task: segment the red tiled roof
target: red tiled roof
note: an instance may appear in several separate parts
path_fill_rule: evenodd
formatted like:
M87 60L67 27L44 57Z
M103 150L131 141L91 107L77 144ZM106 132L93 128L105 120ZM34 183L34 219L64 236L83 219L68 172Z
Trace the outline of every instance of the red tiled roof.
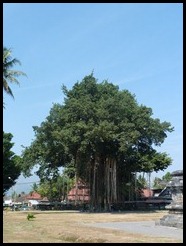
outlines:
M142 196L145 197L149 197L153 196L153 191L149 189L142 189Z
M26 198L30 200L32 199L37 200L43 199L42 198L40 194L36 192L32 192L31 194L27 195L27 197Z
M79 180L77 183L77 191L76 188L75 184L74 187L69 191L68 196L68 200L76 200L77 197L77 200L85 201L89 201L90 200L89 191L89 187L88 189L85 183Z

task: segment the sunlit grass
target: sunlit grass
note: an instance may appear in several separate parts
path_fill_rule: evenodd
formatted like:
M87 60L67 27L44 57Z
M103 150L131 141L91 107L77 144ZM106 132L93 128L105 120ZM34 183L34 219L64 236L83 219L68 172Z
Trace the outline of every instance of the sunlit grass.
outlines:
M92 227L88 226L89 223L104 222L150 221L156 221L165 215L168 211L142 212L134 212L112 213L83 213L72 211L33 211L35 218L34 220L27 220L28 211L9 211L7 212L3 212L3 243L43 243L58 242L65 243L109 243L113 242L120 243L139 243L143 242L156 243L181 243L181 241L176 239L147 236L145 235L110 229Z

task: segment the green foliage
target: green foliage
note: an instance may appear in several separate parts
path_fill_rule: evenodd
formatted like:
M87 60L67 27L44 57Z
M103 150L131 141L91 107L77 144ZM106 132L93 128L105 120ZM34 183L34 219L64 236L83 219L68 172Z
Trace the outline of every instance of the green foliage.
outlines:
M16 65L18 64L21 65L20 61L18 59L14 58L11 57L12 51L11 49L7 49L5 46L3 49L3 88L5 92L14 98L14 96L11 89L9 85L9 83L15 83L19 85L19 80L18 82L17 77L22 76L26 76L26 74L21 71L12 70L11 68Z
M155 177L153 183L153 188L158 189L162 189L166 186L162 184L162 182L161 178Z
M35 183L33 183L31 192L34 192L32 191L37 192L38 188L38 185Z
M162 180L168 182L172 179L172 176L170 172L167 172L163 177L162 175Z
M13 137L14 136L10 133L7 133L3 132L3 194L12 187L15 183L15 181L19 176L21 172L20 164L21 160L22 159L18 156L11 150L14 144L11 141Z
M72 187L74 183L74 179L70 178L65 174L63 173L60 177L60 174L56 179L46 180L40 183L35 190L37 192L43 197L47 197L50 201L61 201L61 199L66 200L67 200L67 195L69 191Z
M145 188L149 185L147 185L147 181L144 176L143 176L140 174L137 179L137 187L140 189Z
M109 161L117 163L117 183L122 187L128 182L131 172L151 172L165 169L171 164L172 160L166 153L161 153L154 149L155 146L161 146L167 136L167 132L172 132L173 128L169 122L162 122L158 119L154 119L152 109L143 105L138 105L135 96L127 90L120 91L118 86L116 86L106 80L100 83L94 78L93 73L84 77L81 82L76 82L70 91L64 86L61 88L65 96L64 105L54 104L49 115L43 123L38 127L34 126L35 138L30 147L25 148L23 152L23 166L25 174L29 175L30 170L35 165L39 163L40 167L37 173L42 181L58 178L58 167L71 167L75 169L76 176L89 183L91 187L95 187L96 182L98 193L91 189L92 194L96 194L98 200L102 201L107 191L104 191L107 178L104 176L106 171L106 163ZM123 192L122 188L117 192Z
M27 220L30 220L36 218L33 213L28 213L27 218Z
M155 177L153 183L153 188L160 189L164 189L162 188L166 187L167 183L172 179L172 177L170 173L171 172L167 172L163 177L162 175L162 178Z

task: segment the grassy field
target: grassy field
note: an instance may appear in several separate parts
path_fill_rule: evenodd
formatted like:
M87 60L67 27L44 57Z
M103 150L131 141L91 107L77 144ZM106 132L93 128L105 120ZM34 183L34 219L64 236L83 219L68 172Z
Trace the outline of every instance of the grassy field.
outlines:
M183 243L179 240L168 238L152 237L140 234L130 233L118 230L89 227L86 223L105 222L149 221L156 221L169 212L165 211L132 212L112 213L82 213L74 211L33 211L35 218L31 220L27 220L28 211L3 211L3 243Z

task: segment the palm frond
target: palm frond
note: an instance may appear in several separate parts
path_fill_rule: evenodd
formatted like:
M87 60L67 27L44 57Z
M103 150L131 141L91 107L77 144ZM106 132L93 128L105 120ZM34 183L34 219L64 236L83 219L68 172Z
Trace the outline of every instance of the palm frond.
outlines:
M5 47L3 49L3 88L6 93L10 95L14 98L11 88L9 87L9 83L15 83L19 85L20 84L18 80L17 81L17 77L22 76L27 76L24 72L16 70L12 70L11 68L18 64L21 65L21 63L18 59L14 58L11 57L12 50Z

